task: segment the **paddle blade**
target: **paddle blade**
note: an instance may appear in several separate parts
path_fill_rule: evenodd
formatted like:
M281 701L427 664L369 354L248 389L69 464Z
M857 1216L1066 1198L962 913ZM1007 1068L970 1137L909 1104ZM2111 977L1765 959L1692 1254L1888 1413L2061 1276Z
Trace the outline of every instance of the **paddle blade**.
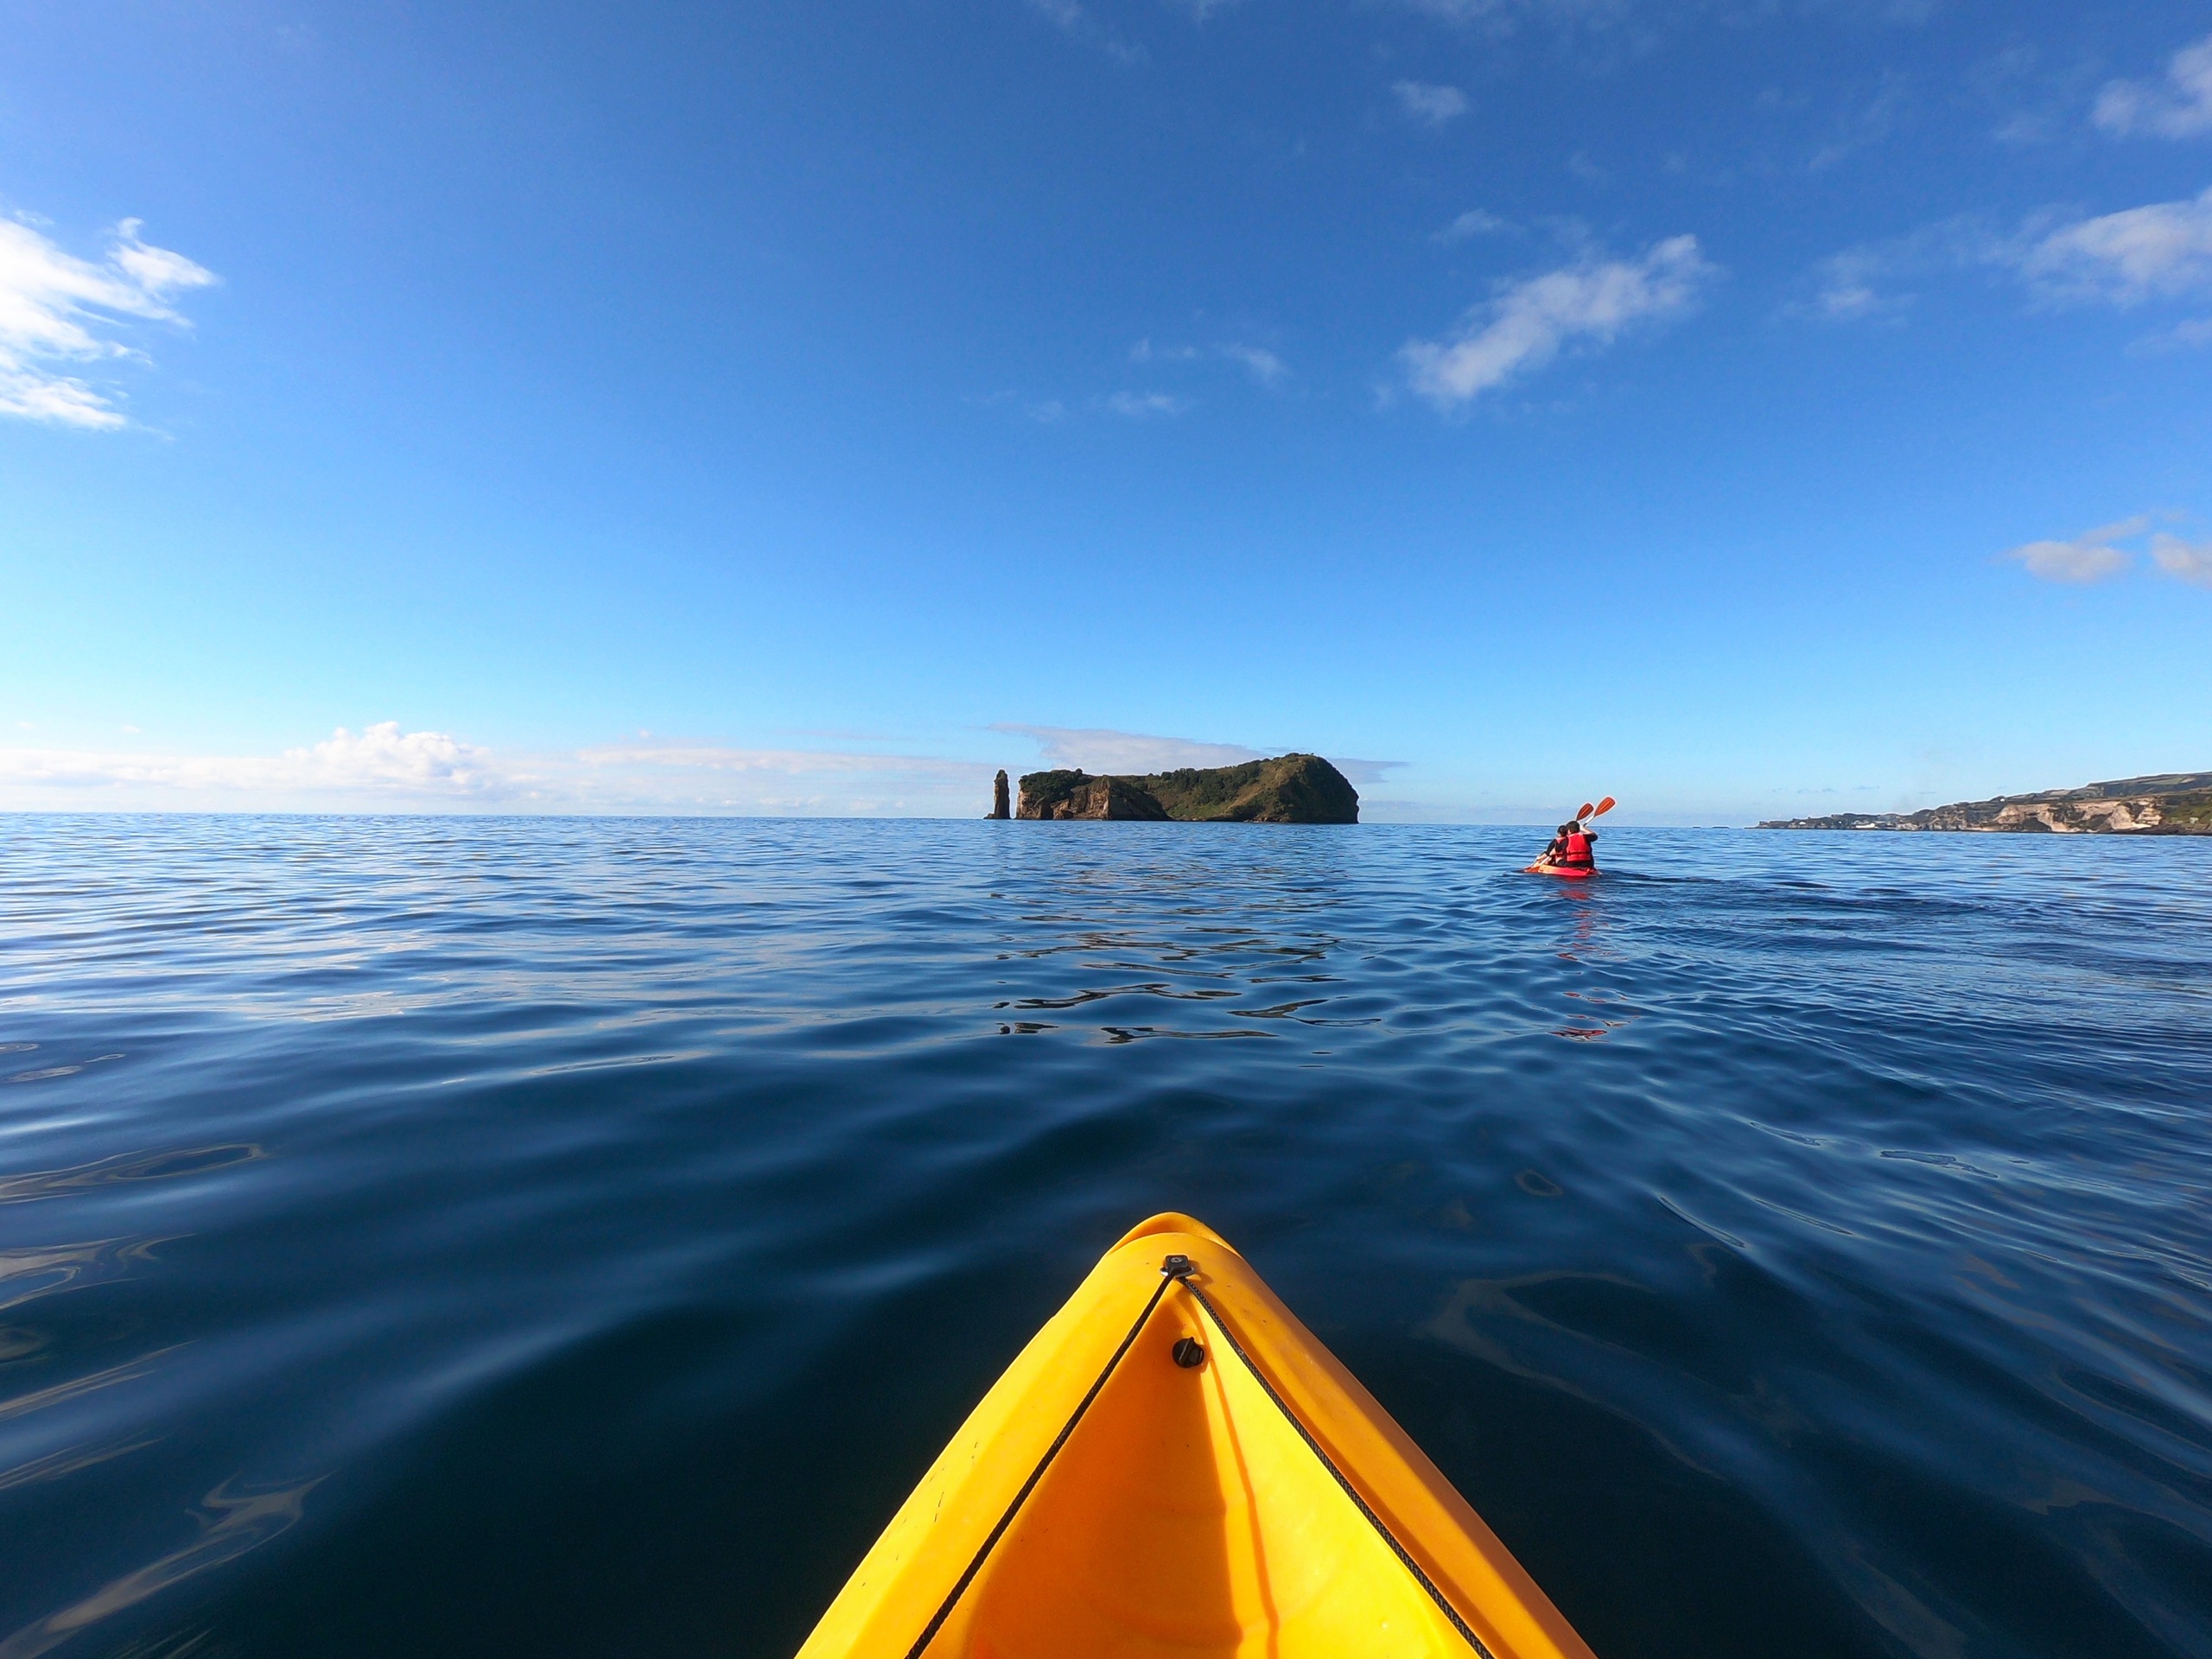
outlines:
M1615 798L1607 795L1595 807L1594 811L1588 808L1585 808L1586 814L1590 817L1600 816L1612 809L1616 804Z
M1580 821L1586 819L1592 816L1592 808L1591 803L1586 802L1580 807L1575 816L1576 820Z

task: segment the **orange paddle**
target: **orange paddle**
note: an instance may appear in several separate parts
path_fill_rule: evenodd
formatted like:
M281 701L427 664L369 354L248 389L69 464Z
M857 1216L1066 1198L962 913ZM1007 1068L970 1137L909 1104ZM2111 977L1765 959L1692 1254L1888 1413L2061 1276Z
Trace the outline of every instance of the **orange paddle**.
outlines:
M1585 802L1575 815L1575 821L1584 820L1592 816L1592 808L1590 803Z
M1584 817L1588 817L1600 816L1612 809L1616 803L1615 798L1607 795L1598 804L1593 810L1588 807L1584 808Z

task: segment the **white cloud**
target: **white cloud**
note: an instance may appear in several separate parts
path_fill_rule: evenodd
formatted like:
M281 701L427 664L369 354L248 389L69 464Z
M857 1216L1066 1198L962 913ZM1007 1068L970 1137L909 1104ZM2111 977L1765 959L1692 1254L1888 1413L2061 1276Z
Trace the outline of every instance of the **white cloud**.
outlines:
M1997 270L2021 278L2046 301L2105 303L2126 308L2155 298L2183 298L2212 292L2212 189L2196 197L2146 205L2099 216L2073 219L2047 209L2007 232L1977 214L1942 221L1888 241L1861 245L1823 259L1813 270L1817 297L1791 312L1829 321L1851 321L1893 315L1909 306L1916 296L1896 286L1916 275ZM2196 324L2184 321L2161 345L2202 344Z
M1592 259L1503 285L1494 299L1471 313L1456 336L1445 341L1410 341L1399 353L1414 391L1444 410L1455 407L1521 373L1541 367L1572 341L1608 344L1630 327L1681 315L1718 272L1700 254L1695 237L1683 234L1656 244L1635 260Z
M2171 297L2212 290L2212 188L2195 198L2148 205L2064 225L2037 239L2019 260L2022 270L2032 281L2056 296L2130 306L2155 296Z
M1205 352L1192 344L1158 346L1149 337L1138 340L1129 353L1130 362L1143 364L1186 364L1208 356L1238 363L1258 384L1272 389L1289 376L1289 367L1278 354L1264 348L1237 342L1222 342ZM1185 402L1160 394L1140 395L1123 393L1108 400L1108 406L1126 416L1177 412L1188 406Z
M1834 137L1814 154L1808 164L1809 170L1821 171L1834 167L1859 151L1883 144L1892 136L1910 95L1905 78L1893 71L1885 71L1878 91L1840 121Z
M0 747L0 808L68 807L130 810L467 811L486 810L676 811L834 815L981 813L988 805L990 765L941 757L641 741L531 755L498 754L438 731L403 732L397 722L383 722L355 734L342 728L323 742L270 755L189 755Z
M1375 785L1389 783L1389 772L1405 768L1410 763L1394 760L1374 760L1347 757L1325 757L1354 785Z
M988 807L992 764L937 756L662 741L606 745L536 760L539 793L550 800L575 802L588 810L662 810L785 816L981 816Z
M312 786L385 789L431 792L480 791L498 782L484 753L444 733L427 731L403 734L398 721L386 721L367 727L357 736L341 727L328 740L304 749L287 751L281 763L301 781Z
M1192 767L1208 768L1238 765L1285 752L1105 728L1071 728L1004 722L990 729L1031 738L1037 745L1046 766L1078 769L1091 772L1140 775ZM1387 774L1408 764L1402 761L1330 757L1331 763L1355 785L1377 785L1388 781Z
M990 729L1031 738L1038 746L1045 766L1080 769L1093 773L1141 775L1186 768L1211 768L1239 765L1286 752L1102 728L1070 728L1004 722ZM1389 782L1388 774L1409 764L1402 761L1327 757L1354 785L1374 785Z
M2139 353L2152 353L2166 351L2197 349L2212 344L2212 318L2193 318L2182 321L2172 327L2139 341L2131 349Z
M2164 82L2114 80L2102 87L2092 116L2097 125L2119 135L2145 134L2179 138L2212 131L2212 35L2177 51L2170 61Z
M1480 209L1471 209L1459 215L1448 225L1434 234L1433 239L1440 243L1453 243L1478 236L1508 232L1516 228L1509 221Z
M2088 531L2069 540L2037 541L2010 550L1999 557L2019 563L2038 579L2069 584L2090 584L2119 576L2135 566L2134 552L2119 543L2147 540L2147 552L2152 564L2161 574L2196 585L2212 588L2212 541L2193 543L2168 531L2150 532L2158 517L2171 521L2180 515L2170 513L2142 515Z
M1510 32L1524 14L1558 25L1602 28L1624 21L1633 9L1630 0L1402 0L1412 9L1458 25L1478 25L1497 35Z
M1393 89L1403 111L1410 118L1438 129L1469 111L1471 106L1465 93L1454 86L1402 79L1394 83Z
M1096 47L1116 61L1128 66L1142 60L1146 55L1141 47L1130 45L1103 29L1078 0L1027 0L1033 9L1072 39Z
M1875 279L1885 273L1883 263L1866 253L1854 251L1834 256L1821 262L1818 270L1818 290L1810 310L1824 320L1836 321L1856 321L1895 312L1910 302L1910 296L1884 294L1875 284Z
M1218 347L1220 355L1242 365L1257 385L1271 389L1279 385L1291 374L1288 366L1276 353L1261 347L1235 343L1225 343Z
M1175 737L1131 733L1108 728L1071 728L1004 722L990 729L1030 738L1037 744L1046 765L1065 768L1079 768L1091 772L1141 774L1186 767L1218 767L1268 757L1266 752L1238 745L1206 742Z
M1175 416L1185 411L1191 405L1187 399L1160 392L1138 393L1122 391L1105 398L1105 406L1114 412L1130 418L1141 419L1156 416Z
M2169 575L2196 585L2212 588L2212 541L2192 543L2169 533L2161 532L2152 538L2150 554L2161 571Z
M1831 321L1849 321L1895 315L1910 306L1917 296L1892 287L1897 281L1923 274L2017 264L2025 245L2020 237L1999 234L1982 215L1963 215L1924 226L1904 236L1859 245L1819 261L1812 270L1817 291L1811 303L1786 306L1786 313Z
M60 366L140 355L111 336L122 319L185 324L168 302L174 294L215 282L213 274L181 255L143 243L137 220L126 220L116 230L105 261L97 264L71 256L28 223L0 219L0 415L95 429L113 429L127 424L109 395Z
M0 751L0 784L82 789L139 786L204 792L359 793L466 798L495 791L505 780L491 766L488 755L445 734L429 731L403 734L397 721L368 726L358 735L342 728L323 742L270 756L185 756L21 749Z
M2007 550L2001 557L2021 564L2031 575L2043 581L2084 586L2118 576L2133 565L2132 555L2112 543L2141 535L2150 525L2149 517L2141 516L2094 529L2069 540L2046 540L2032 542Z
M663 744L656 746L623 743L577 750L575 758L588 767L617 766L701 770L721 772L770 772L783 775L861 773L918 770L937 772L950 766L965 772L974 770L976 763L950 762L933 757L910 757L836 751L750 747L709 744Z

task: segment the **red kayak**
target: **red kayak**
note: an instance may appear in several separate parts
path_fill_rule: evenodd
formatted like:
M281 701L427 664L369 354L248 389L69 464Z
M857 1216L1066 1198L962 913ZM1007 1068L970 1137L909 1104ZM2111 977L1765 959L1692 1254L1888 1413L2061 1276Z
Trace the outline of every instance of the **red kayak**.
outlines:
M1580 880L1592 878L1599 873L1595 868L1572 868L1552 865L1540 861L1526 868L1524 873L1548 875L1563 879Z

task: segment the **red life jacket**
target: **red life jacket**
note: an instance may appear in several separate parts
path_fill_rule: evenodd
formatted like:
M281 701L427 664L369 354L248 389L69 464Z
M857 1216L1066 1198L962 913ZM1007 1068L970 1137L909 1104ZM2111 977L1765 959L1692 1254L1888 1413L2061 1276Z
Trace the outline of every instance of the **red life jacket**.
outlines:
M1589 836L1578 830L1566 836L1560 851L1554 855L1551 861L1556 865L1566 868L1594 868L1594 860Z

